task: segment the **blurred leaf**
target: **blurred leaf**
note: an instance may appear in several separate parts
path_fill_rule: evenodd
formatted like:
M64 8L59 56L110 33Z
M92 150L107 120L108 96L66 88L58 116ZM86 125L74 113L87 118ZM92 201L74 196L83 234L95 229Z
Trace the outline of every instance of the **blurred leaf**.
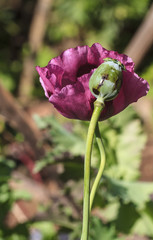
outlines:
M121 204L120 209L119 207L118 215L116 217L115 223L116 227L119 232L123 232L127 234L132 232L132 228L135 223L139 218L140 217L139 214L136 209L135 205L133 203L129 203L127 204Z
M129 122L129 124L125 126L122 133L119 138L119 140L117 148L117 158L120 164L125 164L128 168L130 164L131 169L132 168L134 167L136 168L138 167L141 151L143 148L146 141L146 137L145 136L142 132L142 128L139 120L134 120L136 121ZM125 155L125 148L127 153L128 151L128 156L126 153Z
M106 221L111 221L116 220L117 215L120 205L118 201L117 200L115 201L111 203L111 202L106 205L106 207L101 209L102 215L102 217L103 215L105 219L106 217Z
M29 239L29 231L27 227L27 226L26 222L25 224L19 224L13 228L7 228L5 225L5 227L2 231L2 235L1 232L0 233L2 237L3 240L25 240Z
M17 190L13 192L13 197L15 201L18 200L22 200L20 199L24 200L28 200L26 201L31 200L31 194L27 192L29 191L27 191L21 190Z
M138 221L135 222L135 224L133 224L131 231L131 233L135 233L137 234L149 236L153 237L153 218L149 216L147 212L145 210L143 211L142 211L138 214L140 214L140 218L136 220Z
M21 235L18 233L12 233L11 235L6 237L6 235L4 239L3 237L2 240L27 240L27 237L23 235Z
M97 218L96 219L95 217L91 219L91 227L89 237L90 240L96 239L97 240L105 239L106 240L119 240L119 239L121 240L122 238L115 238L115 228L116 227L112 226L107 227L103 225L101 221Z
M78 134L72 130L68 130L57 121L54 117L40 118L41 117L35 115L34 118L39 128L43 129L48 127L50 130L50 134L53 146L52 150L41 160L38 162L36 164L34 171L37 172L39 171L48 164L56 163L55 158L61 158L65 152L72 154L72 156L76 156L83 155L85 150L85 142L83 138Z
M116 115L114 118L110 119L110 123L115 130L116 128L116 144L114 148L115 157L117 162L115 164L111 165L109 169L107 170L106 171L109 176L115 178L119 179L132 180L137 179L139 175L139 168L141 156L141 152L144 147L146 140L146 135L144 134L140 120L136 115L132 108L129 108L119 114L118 119Z
M13 196L13 190L10 188L9 181L11 177L11 172L15 166L14 162L11 160L4 158L6 157L0 156L0 224L2 227L5 223L4 219L5 219L8 212L9 212L14 201Z
M74 163L73 161L70 163L65 163L64 166L64 171L61 175L61 178L65 181L67 181L71 179L77 181L80 179L82 179L84 175L84 169L83 164Z
M36 173L37 173L47 165L50 164L55 163L54 158L54 154L52 157L51 153L47 155L42 159L37 162L36 162L33 172Z
M85 145L85 141L76 133L70 130L66 130L55 118L50 118L50 123L52 128L51 129L51 135L53 139L54 144L58 144L58 148L62 151L64 152L65 151L72 153L75 157L76 156L84 154Z
M127 125L133 120L139 119L138 115L137 114L133 108L134 107L130 106L129 107L123 110L123 111L109 119L108 120L111 126L119 131L119 130L123 128Z
M40 237L40 239L47 240L54 240L58 239L56 237L56 230L54 224L51 222L46 221L42 221L40 222L36 222L30 225L31 229L31 236L32 234L34 239L38 239L36 237L38 234ZM36 235L35 238L34 237L34 235ZM31 237L32 240L32 236Z
M44 129L48 127L49 126L48 121L48 117L46 121L45 119L40 117L39 115L35 114L34 113L33 118L39 128L40 129Z
M126 204L131 202L137 206L140 209L144 208L146 203L150 201L150 196L153 192L153 183L145 182L130 182L112 179L108 177L106 177L108 183L108 187L110 192L113 196L116 196L122 199Z
M7 73L7 74L0 72L0 81L5 88L11 91L14 90L15 86L15 82L13 80L12 76Z
M47 46L44 46L40 48L37 54L36 63L36 65L42 66L46 66L50 60L51 59L56 56L56 54L55 50L54 50L51 48Z
M0 184L1 182L1 181L5 181L9 179L10 178L10 174L12 170L15 166L15 163L11 160L4 158L6 157L0 156Z

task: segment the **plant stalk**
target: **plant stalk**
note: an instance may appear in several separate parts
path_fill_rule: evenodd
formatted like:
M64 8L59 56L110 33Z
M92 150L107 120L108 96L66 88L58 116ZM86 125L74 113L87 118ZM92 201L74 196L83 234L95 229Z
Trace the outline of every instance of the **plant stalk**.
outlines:
M97 123L98 123L99 118L104 106L104 104L98 101L95 101L94 105L94 109L89 126L88 130L86 146L85 160L84 167L84 194L83 213L83 220L82 233L81 240L88 240L89 228L89 224L90 206L90 174L91 156L93 141L93 139Z
M96 177L91 190L90 197L90 210L91 210L93 203L97 188L98 188L103 172L105 164L106 157L105 152L105 151L101 137L99 129L98 123L97 123L95 131L96 139L99 149L100 153L100 157L101 159L99 169Z

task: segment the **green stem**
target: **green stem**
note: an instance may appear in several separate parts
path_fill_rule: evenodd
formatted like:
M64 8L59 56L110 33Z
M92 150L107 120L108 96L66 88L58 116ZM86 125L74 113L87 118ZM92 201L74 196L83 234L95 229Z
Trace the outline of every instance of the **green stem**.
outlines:
M101 160L98 172L96 178L92 187L91 193L90 196L90 210L91 210L95 195L97 189L99 185L103 172L105 164L106 156L105 157L105 152L101 137L98 124L97 122L96 131L95 129L96 140L99 148Z
M83 220L82 233L81 240L88 240L89 225L89 221L90 203L90 173L91 157L92 147L94 134L97 123L99 119L99 117L103 108L104 104L98 101L95 101L94 105L94 109L89 126L87 137L86 148L85 158L84 169L84 194L83 213Z

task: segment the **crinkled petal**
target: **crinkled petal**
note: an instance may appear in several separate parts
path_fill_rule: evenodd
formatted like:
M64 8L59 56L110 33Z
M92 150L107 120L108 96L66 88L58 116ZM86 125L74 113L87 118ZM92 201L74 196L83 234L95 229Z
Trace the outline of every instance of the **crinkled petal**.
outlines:
M46 67L42 67L42 68L38 66L36 68L37 72L39 73L40 79L41 84L45 92L45 96L49 98L53 92L58 91L61 89L61 83L63 74L63 70L58 66L54 65L47 65Z
M114 100L107 102L106 103L105 108L101 115L101 120L104 120L117 114L122 111L130 104L137 101L140 98L146 95L148 95L147 94L149 90L149 85L147 81L141 78L135 73L127 72L123 72L123 83L120 91L118 95Z
M135 71L134 70L134 64L131 58L124 54L119 54L118 52L114 51L110 51L102 47L99 43L96 43L92 45L89 52L88 53L88 61L91 63L96 65L97 62L98 66L103 63L103 59L106 58L111 58L119 60L121 63L125 65L126 69L127 70L131 72Z
M53 64L58 66L62 68L64 71L64 73L62 81L62 87L63 87L71 83L72 83L76 82L77 78L77 72L80 66L82 66L86 64L87 62L87 52L89 51L89 47L87 46L79 46L75 48L71 48L65 51L58 57L52 59L49 63L49 64Z
M91 102L94 97L92 95L89 89L88 83L90 78L91 74L86 74L78 79L76 83L72 85L68 85L63 88L59 93L55 94L52 95L49 100L59 112L67 118L85 120L89 120L92 114Z
M46 77L48 70L46 67L40 68L42 67L37 66L36 69L39 74L40 78L39 77L40 81L40 82L45 92L45 96L49 98L49 96L50 96L53 91L54 93L54 88L50 80Z
M51 64L52 65L48 64L47 67L48 71L47 78L50 79L51 82L54 88L54 89L58 89L56 88L61 89L62 87L62 80L64 73L64 71L61 67ZM55 75L56 77L56 79L53 78L52 80L52 75Z

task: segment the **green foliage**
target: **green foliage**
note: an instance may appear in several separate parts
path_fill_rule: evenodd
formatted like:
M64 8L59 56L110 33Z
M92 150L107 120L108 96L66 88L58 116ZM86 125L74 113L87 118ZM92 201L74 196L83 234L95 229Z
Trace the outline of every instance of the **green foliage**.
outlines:
M150 195L152 194L153 190L153 183L141 182L129 182L121 180L116 180L108 178L106 178L107 180L109 191L109 193L120 198L125 204L129 204L127 203L131 202L137 206L137 208L142 209L145 207L146 203L150 201Z
M0 156L0 227L1 225L0 234L0 239L3 240L26 240L25 232L23 231L20 235L20 232L15 230L14 232L8 228L7 227L5 221L6 221L6 217L8 213L11 209L14 202L18 199L15 193L16 192L12 190L9 185L9 182L11 178L11 173L13 169L15 166L14 162L11 160L3 158L5 157ZM20 199L24 199L24 195L20 195Z
M123 240L125 239L121 237L117 237L116 233L115 226L111 225L113 226L108 225L104 225L100 219L96 217L92 217L91 215L90 224L91 228L90 226L89 236L89 240L93 240L94 239L99 240L103 239L108 240ZM73 231L69 236L69 240L75 240L80 239L81 225L80 223Z
M114 133L114 139L116 134L116 140L115 142L115 138L113 141L117 144L114 144L114 152L116 152L116 158L117 164L111 165L108 170L107 173L114 178L126 179L127 180L132 180L136 179L139 175L139 170L138 170L140 163L141 152L143 148L146 141L146 137L142 131L141 121L137 118L134 112L132 112L132 109L128 109L123 112L118 116L113 117L115 118L110 119L110 125L112 125L114 130L117 134ZM108 139L112 139L110 135ZM110 161L112 158L112 156L110 156ZM109 154L108 157L109 159Z
M99 124L101 133L103 137L104 143L107 147L106 148L108 162L107 163L106 169L107 174L116 178L123 178L129 180L136 179L139 173L138 169L140 161L141 151L143 149L146 137L142 131L141 123L132 108L130 108L119 115L119 121L118 116L112 117L109 121L105 122ZM53 117L48 117L43 119L38 116L34 116L35 119L38 125L42 129L48 127L52 142L53 146L50 153L42 160L37 163L36 167L37 171L47 164L55 162L55 157L62 157L65 152L69 152L73 156L84 156L86 136L88 124L77 121L67 121L67 126L69 123L69 131L59 122ZM93 164L94 166L99 157L98 149L95 144L94 156L93 157L94 161ZM134 142L137 142L137 145L135 146ZM107 166L109 167L107 170Z
M85 143L85 139L82 139L82 134L80 135L79 133L66 130L54 117L48 117L44 119L42 119L38 116L34 116L34 118L40 128L42 129L47 127L51 129L49 131L51 138L51 140L53 144L53 146L50 153L47 154L46 157L37 163L35 169L36 173L38 171L47 164L52 163L54 163L56 159L54 158L61 158L65 152L72 154L74 156L84 155Z
M84 40L87 44L91 45L95 42L99 42L103 44L104 47L109 48L115 46L115 40L122 44L121 40L119 36L121 31L124 30L124 25L129 28L131 22L142 18L147 10L149 4L149 0L145 1L141 1L141 5L138 0L132 1L133 0L121 2L123 1L110 1L102 0L104 1L96 0L97 1L87 0L82 1L80 0L76 1L72 0L65 1L63 0L59 0L54 2L54 6L52 14L52 19L47 32L49 39L53 42L58 42L66 38L72 38L79 37ZM130 36L130 32L128 32L128 40Z
M0 216L0 225L3 226L5 217L7 212L11 209L12 203L14 202L13 193L9 186L10 175L11 171L14 166L14 165L13 161L9 160L5 161L7 160L1 156L0 157L0 207L1 211Z
M91 228L91 239L96 239L101 236L99 232L102 232L106 239L117 239L117 233L121 232L125 234L129 234L136 233L136 234L152 236L152 228L150 229L153 219L151 212L153 206L150 201L150 196L153 190L153 183L141 182L137 180L139 176L139 169L141 157L141 152L146 141L146 137L144 133L141 121L131 106L117 116L113 117L107 121L99 123L101 133L105 146L107 158L103 179L96 196L94 207L98 207L100 214L104 217L107 224L104 226L99 219L93 220L94 227ZM65 159L64 169L60 175L61 178L69 192L73 193L74 189L77 185L76 181L80 184L83 177L83 164L80 165L80 160L84 154L85 148L85 143L88 124L87 122L74 121L61 119L60 121L52 117L42 118L35 116L35 119L38 125L42 129L47 128L47 132L50 134L51 150L44 159L37 163L36 168L37 171L49 163L53 164L57 164L59 159ZM95 170L99 164L99 151L95 142L94 144L92 167L92 175L95 179ZM72 240L77 239L79 230L79 228L70 235ZM74 182L71 186L67 185L70 179L74 181ZM65 154L67 151L70 155L65 158ZM140 228L138 227L144 224L144 227Z
M27 226L23 224L24 225L19 225L13 229L5 228L3 229L2 227L0 230L0 240L27 240L28 236L29 235Z
M47 46L44 46L40 48L37 54L36 65L44 66L47 65L47 64L50 60L51 59L56 56L55 51L51 48Z
M130 107L118 115L113 117L107 121L99 123L101 133L107 153L107 161L103 178L95 199L94 206L98 208L100 213L105 220L105 225L98 218L92 220L91 235L91 239L100 238L102 232L106 239L117 239L118 233L130 234L137 233L135 234L153 236L151 225L153 224L153 218L151 213L153 209L153 205L150 201L150 197L153 187L153 183L145 183L136 181L139 175L139 168L141 157L141 152L144 146L146 140L141 121L133 109ZM35 172L50 164L57 164L63 162L63 169L59 174L60 179L64 184L63 194L72 195L79 205L82 198L79 193L82 189L83 169L83 159L85 148L86 137L88 126L88 122L66 120L62 117L59 121L54 117L49 117L41 118L35 114L34 118L40 129L47 132L47 141L51 144L51 149L43 159L36 163ZM1 222L3 222L6 215L15 200L20 198L29 199L28 193L16 192L11 191L8 184L10 176L11 170L14 166L12 162L2 159L0 171L2 170L1 179L2 183L0 189L0 203L3 207L3 212ZM72 215L72 207L61 207L58 212L64 217L64 222L57 221L59 225L70 232L70 239L74 240L78 238L80 233L80 227L75 228L67 227L72 225L71 219ZM23 225L23 232L25 231L29 234L28 227L35 229L47 239L52 235L52 239L56 239L57 233L52 225L54 231L49 233L48 230L51 227L49 222L43 223L39 222L37 228L35 224ZM94 141L93 159L92 164L92 177L95 178L95 173L99 163L99 151ZM24 236L16 233L17 229L13 229L9 236L5 235L5 240L12 240L17 236L24 240ZM2 237L4 234L2 231Z
M153 209L153 202L151 202L151 198L150 197L153 191L153 183L141 182L136 181L134 182L130 182L118 180L111 179L108 177L106 177L107 184L108 190L108 195L112 195L116 205L119 198L121 205L117 205L117 208L115 212L116 215L114 219L115 221L116 228L120 231L125 233L129 233L129 232L138 234L143 235L153 236L152 226L153 222L153 217L152 213ZM108 210L109 209L106 210L106 214ZM114 202L111 204L114 205Z
M41 238L39 239L48 240L54 240L58 239L56 237L56 230L54 224L50 223L52 222L44 221L40 221L42 222L36 222L30 225L31 229L32 227L32 232L39 235Z
M13 80L12 76L7 73L8 74L4 73L1 72L0 75L0 83L3 84L4 87L11 91L14 90L15 86L15 82L13 82ZM3 82L2 80L3 78Z
M92 218L91 221L91 228L89 238L90 240L94 239L99 240L103 239L102 238L106 240L124 240L121 238L116 238L115 235L116 232L114 226L109 226L107 227L103 225L101 221L97 218Z
M40 222L30 223L20 224L15 227L11 229L6 226L6 217L15 202L16 201L21 199L24 200L30 200L31 198L30 194L27 192L19 190L12 190L10 187L9 182L11 178L11 173L15 166L14 162L11 160L3 158L5 157L0 156L0 227L1 225L0 234L0 240L25 240L29 239L30 234L29 229L31 229L31 234L35 232L33 231L38 231L43 238L43 240L56 240L56 230L53 223L49 222Z

